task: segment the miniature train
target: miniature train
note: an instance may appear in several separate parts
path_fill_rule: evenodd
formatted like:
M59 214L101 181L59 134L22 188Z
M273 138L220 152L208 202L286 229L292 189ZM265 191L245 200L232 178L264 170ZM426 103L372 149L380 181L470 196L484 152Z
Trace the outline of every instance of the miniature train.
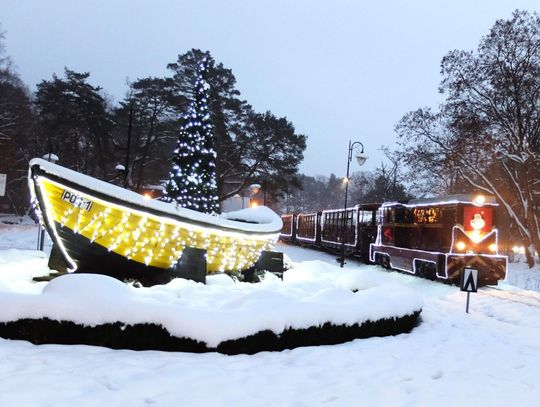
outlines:
M498 253L498 231L495 225L497 204L493 196L461 194L443 197L376 204L361 204L346 209L325 210L313 213L282 214L283 227L280 234L281 241L322 249L356 258L366 263L376 263L387 269L393 269L425 278L458 285L464 268L478 269L478 285L495 285L506 276L507 258Z

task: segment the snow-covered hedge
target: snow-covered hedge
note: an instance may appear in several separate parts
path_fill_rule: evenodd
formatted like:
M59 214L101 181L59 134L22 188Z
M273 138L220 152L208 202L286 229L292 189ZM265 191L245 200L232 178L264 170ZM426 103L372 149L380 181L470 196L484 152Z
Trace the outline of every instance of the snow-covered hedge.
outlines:
M0 285L0 336L13 339L25 339L37 343L82 343L108 346L113 348L156 349L190 351L216 351L231 354L283 349L309 345L334 344L362 337L393 335L410 331L416 324L422 305L421 299L404 287L389 282L374 274L345 271L327 263L314 261L301 263L285 273L283 281L270 274L261 284L238 283L226 275L209 276L207 285L177 278L167 285L139 289L102 275L74 274L61 276L42 286L41 290L23 288L24 284Z

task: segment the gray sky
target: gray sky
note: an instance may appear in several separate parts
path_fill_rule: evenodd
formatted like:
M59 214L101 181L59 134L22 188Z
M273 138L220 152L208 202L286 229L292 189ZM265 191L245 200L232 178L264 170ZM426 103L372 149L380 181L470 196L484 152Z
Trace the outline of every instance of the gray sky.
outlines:
M116 101L122 99L126 91L126 80L167 74L166 65L191 48L208 49L216 60L232 70L243 97L260 113L268 110L293 122L298 132L308 135L308 145L300 171L310 175L345 175L348 140L362 142L370 158L363 169L371 170L379 166L384 157L378 149L383 145L392 147L395 142L394 126L406 112L424 106L436 106L442 98L437 93L440 59L451 49L473 50L498 18L508 19L516 8L532 11L540 9L538 0L476 0L342 1L190 0L176 1L156 0L152 1L0 0L0 22L6 34L6 51L12 58L23 80L33 89L40 80L51 78L53 73L62 74L64 66L76 71L91 73L90 82L103 88ZM358 170L353 162L351 170Z

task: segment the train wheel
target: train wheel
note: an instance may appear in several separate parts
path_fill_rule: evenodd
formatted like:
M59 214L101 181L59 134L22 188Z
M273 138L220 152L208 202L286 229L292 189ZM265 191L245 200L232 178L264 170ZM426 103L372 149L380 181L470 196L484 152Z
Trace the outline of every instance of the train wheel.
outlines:
M384 268L389 269L391 268L389 255L377 254L377 263Z
M420 277L432 280L434 280L437 278L436 273L437 271L436 264L432 262L430 262L419 260L415 260L415 274Z

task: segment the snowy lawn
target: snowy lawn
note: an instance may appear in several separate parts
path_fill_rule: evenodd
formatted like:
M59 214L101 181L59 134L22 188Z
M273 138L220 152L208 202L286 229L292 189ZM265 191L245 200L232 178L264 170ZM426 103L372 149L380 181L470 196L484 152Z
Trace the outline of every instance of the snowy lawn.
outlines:
M228 406L232 405L271 406L355 405L376 406L515 406L540 404L540 382L536 379L540 358L540 294L503 285L503 291L483 291L471 296L471 314L465 314L465 295L455 288L349 261L342 278L378 281L383 278L404 285L423 298L422 324L409 333L393 337L362 339L339 345L300 348L281 352L264 352L253 355L227 356L215 353L199 354L147 351L141 352L85 346L35 345L21 341L0 340L0 406L88 406L197 405ZM22 232L0 227L0 275L5 288L27 291L25 277L46 271L46 257L32 250L35 243L35 228ZM333 256L289 246L279 245L301 269L308 261L317 260L327 262L326 269L336 265ZM373 300L384 303L385 297ZM41 292L37 283L36 293Z

